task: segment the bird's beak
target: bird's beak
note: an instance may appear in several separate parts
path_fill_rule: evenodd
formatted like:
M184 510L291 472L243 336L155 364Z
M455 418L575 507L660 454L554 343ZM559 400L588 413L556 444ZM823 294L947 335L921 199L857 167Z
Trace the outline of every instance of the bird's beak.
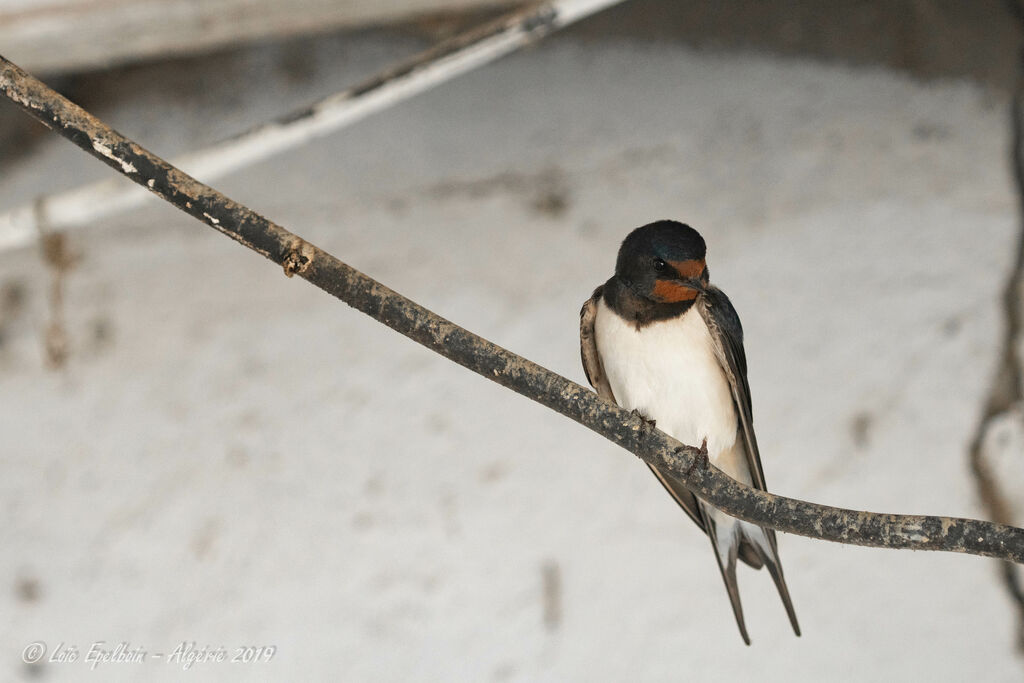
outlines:
M706 293L707 289L706 285L701 278L681 278L680 283L687 288L692 289L702 294Z

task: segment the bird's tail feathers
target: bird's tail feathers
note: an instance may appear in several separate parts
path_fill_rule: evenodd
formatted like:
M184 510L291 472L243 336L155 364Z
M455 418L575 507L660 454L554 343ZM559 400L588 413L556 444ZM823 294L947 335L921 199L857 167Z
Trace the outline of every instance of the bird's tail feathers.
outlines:
M795 635L800 636L801 632L792 602L784 576L773 532L771 529L765 529L742 522L738 525L742 528L742 535L751 541L751 545L756 553L767 568L774 582L787 614Z
M700 502L700 510L704 520L707 533L713 547L716 560L722 576L740 633L746 645L751 643L746 627L736 577L736 563L739 546L738 537L734 536L735 527L726 520L725 524L721 524L721 513L715 509Z
M712 507L701 503L700 507L733 610L740 632L746 644L751 643L746 629L736 576L737 557L739 557L756 569L766 566L775 584L794 632L799 637L801 632L782 569L773 532L734 518Z

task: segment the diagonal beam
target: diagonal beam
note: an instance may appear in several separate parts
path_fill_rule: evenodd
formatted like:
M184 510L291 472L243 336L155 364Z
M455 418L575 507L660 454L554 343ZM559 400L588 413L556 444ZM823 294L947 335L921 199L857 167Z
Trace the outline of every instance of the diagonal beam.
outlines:
M622 0L552 0L515 11L443 42L346 90L327 97L306 108L253 128L237 136L173 160L173 164L193 176L210 182L234 171L329 134L517 50ZM0 252L31 245L38 237L42 226L51 231L62 231L82 227L103 218L135 208L149 198L147 193L115 177L44 197L0 215Z

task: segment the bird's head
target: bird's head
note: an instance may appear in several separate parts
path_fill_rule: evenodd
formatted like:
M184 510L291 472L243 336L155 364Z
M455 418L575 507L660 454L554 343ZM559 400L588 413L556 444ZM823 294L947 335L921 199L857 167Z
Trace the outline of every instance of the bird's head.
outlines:
M704 240L698 232L689 226L675 221L663 220L634 229L624 240L619 250L616 266L616 277L636 295L657 303L676 303L694 300L698 294L704 291L708 283L708 271L705 263L706 247Z

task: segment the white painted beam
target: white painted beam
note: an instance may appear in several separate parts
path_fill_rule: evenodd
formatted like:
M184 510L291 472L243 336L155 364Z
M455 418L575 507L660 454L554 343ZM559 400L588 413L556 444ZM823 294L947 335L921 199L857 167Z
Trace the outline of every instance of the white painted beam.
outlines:
M186 54L249 40L324 31L343 27L392 22L432 13L516 4L505 0L105 0L0 0L0 43L5 57L32 72L42 73L99 68L130 61L172 54Z
M232 138L172 160L174 165L207 184L226 174L333 132L512 52L555 31L624 0L552 0L512 12L480 28L470 30L342 92L330 96L301 111L259 126ZM0 214L0 252L33 244L43 230L66 230L84 227L104 217L134 208L151 196L141 188L126 182L118 176L38 199L34 202Z

